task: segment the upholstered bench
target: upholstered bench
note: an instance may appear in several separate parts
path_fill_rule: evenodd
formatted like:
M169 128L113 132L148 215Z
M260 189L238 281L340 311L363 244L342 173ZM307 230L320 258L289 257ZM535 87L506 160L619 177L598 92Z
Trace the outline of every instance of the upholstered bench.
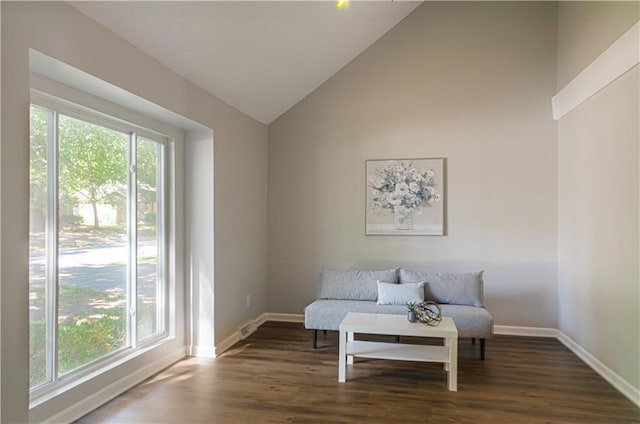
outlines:
M406 303L410 301L432 300L439 303L442 310L442 315L450 317L454 320L460 338L480 339L481 359L485 359L486 339L493 335L493 317L483 306L483 272L461 273L434 273L410 270L402 268L378 271L350 270L337 270L323 267L319 279L319 298L305 308L305 328L313 330L313 347L317 349L317 330L330 330L337 331L341 322L349 312L381 313L390 314L407 314Z

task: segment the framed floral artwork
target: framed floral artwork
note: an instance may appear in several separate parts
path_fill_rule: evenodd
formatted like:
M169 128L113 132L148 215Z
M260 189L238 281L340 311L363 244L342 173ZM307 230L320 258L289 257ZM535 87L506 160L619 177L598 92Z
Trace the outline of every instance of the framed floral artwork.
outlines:
M365 160L366 184L366 202L365 235L446 235L445 207L446 195L446 158L441 158L417 159Z

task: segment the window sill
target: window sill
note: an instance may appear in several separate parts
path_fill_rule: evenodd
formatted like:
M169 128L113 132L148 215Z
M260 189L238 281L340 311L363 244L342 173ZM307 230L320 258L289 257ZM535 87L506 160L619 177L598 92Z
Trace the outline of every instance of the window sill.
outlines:
M87 369L84 372L64 378L59 382L34 390L30 395L29 409L32 410L43 404L48 402L67 392L96 378L108 373L141 356L165 347L170 348L169 345L176 339L165 337L150 344L142 348L139 348L134 351L130 348L116 354L107 361L102 361ZM156 363L152 363L139 370L147 374L146 370ZM141 378L143 379L148 378L152 373ZM186 354L186 350L182 349L181 353ZM125 388L125 390L132 386L132 385Z

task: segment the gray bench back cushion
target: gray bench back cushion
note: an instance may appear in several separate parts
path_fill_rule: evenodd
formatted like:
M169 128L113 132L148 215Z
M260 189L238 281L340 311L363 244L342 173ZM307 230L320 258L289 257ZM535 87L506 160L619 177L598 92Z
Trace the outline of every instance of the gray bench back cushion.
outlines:
M326 299L351 300L365 300L376 301L378 293L377 285L377 281L392 283L398 283L398 278L397 269L374 271L350 270L339 270L323 267L320 276L320 286L319 299Z
M483 307L483 271L468 273L435 273L416 271L401 268L399 273L400 277L400 283L412 283L425 282L425 300L432 300L439 303L463 305Z

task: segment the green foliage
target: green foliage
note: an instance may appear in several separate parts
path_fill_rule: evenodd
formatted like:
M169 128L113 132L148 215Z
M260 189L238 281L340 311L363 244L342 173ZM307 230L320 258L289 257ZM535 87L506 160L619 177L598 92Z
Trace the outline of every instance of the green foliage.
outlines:
M125 342L125 324L120 316L104 315L97 320L83 320L75 322L67 322L59 325L59 373L65 373L122 347Z
M158 175L158 160L160 159L159 144L151 140L139 138L137 145L137 177L138 199L138 222L153 225L156 223L156 215L154 207L157 203Z
M127 173L127 151L128 135L90 123L65 116L60 114L59 123L60 128L59 159L59 183L61 192L77 198L83 198L93 205L95 227L99 227L99 221L97 211L97 204L109 196L120 193L126 189ZM124 199L123 194L119 198Z
M42 215L46 209L47 183L47 155L48 127L49 115L46 110L32 106L30 116L30 196L33 209L38 209Z
M409 302L406 304L408 311L415 311L418 305L418 303L413 302Z
M30 373L29 377L30 381L30 387L34 387L46 381L46 356L45 327L45 320L31 320L30 322L30 343L29 347L30 353Z
M96 320L66 322L59 325L59 374L65 373L123 347L125 343L125 325L121 317L105 315ZM46 366L45 325L44 320L30 321L30 388L46 381Z
M128 161L127 156L129 135L115 130L60 114L59 119L59 188L60 210L67 214L72 214L71 210L81 198L91 204L94 211L94 227L99 228L99 222L97 204L108 203L118 207L125 207L127 181L128 173L127 167ZM31 141L30 168L32 209L39 209L42 216L46 210L47 190L47 154L51 114L47 109L31 106ZM157 167L160 156L159 144L154 141L139 137L137 144L137 172L139 201L150 209L156 201L157 189ZM141 209L141 213L149 213L154 211Z
M83 220L82 216L78 215L70 214L61 214L59 219L62 226L74 226L81 225L83 221Z
M67 317L58 326L59 337L58 350L58 372L61 374L72 370L110 353L124 346L126 340L124 308L120 306L108 307L88 306L93 303L104 305L104 301L109 301L115 304L124 299L122 294L116 295L102 291L83 287L61 286L59 297L60 314ZM30 388L46 382L46 330L44 316L36 319L33 315L30 320ZM44 295L44 290L31 290L39 297ZM78 311L77 305L87 305Z
M137 145L137 175L139 187L145 190L156 192L157 167L159 152L158 153L159 144L153 141L142 138L139 138Z

